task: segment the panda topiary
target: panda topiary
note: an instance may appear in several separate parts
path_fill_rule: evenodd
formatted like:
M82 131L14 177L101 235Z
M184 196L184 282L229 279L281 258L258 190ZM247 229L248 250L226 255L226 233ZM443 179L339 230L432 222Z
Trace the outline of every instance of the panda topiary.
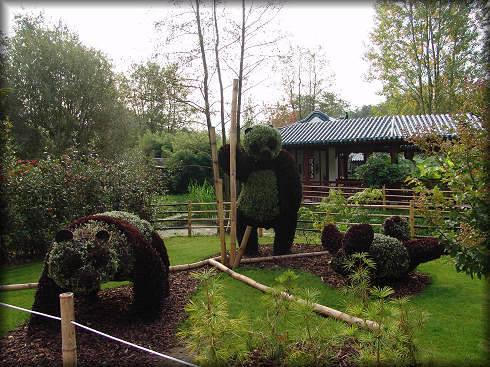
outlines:
M153 229L150 223L130 213L114 211L80 218L57 233L46 256L43 270L38 285L32 310L55 315L59 314L59 294L70 291L81 301L94 302L102 282L128 280L133 282L133 312L146 320L153 319L161 311L165 297L169 296L169 285L168 281L169 261L164 242ZM32 314L29 325L30 330L41 324L45 325L51 321Z
M275 232L274 245L274 255L289 253L294 238L297 222L297 214L300 206L302 193L300 180L295 161L289 152L281 148L282 140L280 133L276 128L266 125L260 125L246 129L242 148L237 145L236 156L236 177L243 184L237 202L237 237L240 244L248 224L253 228L245 250L245 254L254 255L259 253L258 246L257 227L273 228ZM230 148L228 144L221 147L218 154L219 165L225 173L229 174L230 160Z

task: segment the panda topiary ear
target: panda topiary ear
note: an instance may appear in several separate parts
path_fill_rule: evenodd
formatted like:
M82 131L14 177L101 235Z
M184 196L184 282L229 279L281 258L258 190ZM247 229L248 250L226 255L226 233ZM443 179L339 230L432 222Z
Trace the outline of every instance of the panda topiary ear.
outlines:
M250 127L249 127L245 129L244 133L247 134L253 129Z
M103 243L107 242L109 240L110 236L109 232L105 230L101 230L96 233L95 237L98 242Z
M73 239L73 233L70 231L66 229L65 229L58 231L55 237L55 241L58 242L60 242L69 241Z

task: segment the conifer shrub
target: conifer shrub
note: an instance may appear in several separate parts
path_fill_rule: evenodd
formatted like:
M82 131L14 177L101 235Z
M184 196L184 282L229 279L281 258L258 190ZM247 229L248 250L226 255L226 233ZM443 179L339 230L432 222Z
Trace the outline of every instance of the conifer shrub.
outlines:
M399 216L393 216L390 218L386 219L383 225L383 233L388 236L396 238L401 241L405 241L410 239L410 227L407 218L403 218Z
M427 262L433 260L438 259L443 254L445 246L443 242L439 242L438 238L430 237L416 240L406 241L403 243L407 250L409 255L410 262L409 271L413 271L419 264Z
M351 254L359 252L368 252L368 251L373 240L374 231L371 225L366 223L359 224L353 225L349 228L345 234L343 242L344 249L347 254Z
M409 254L405 246L398 239L381 234L375 234L369 252L370 256L376 262L376 269L373 275L373 280L377 283L385 283L400 280L405 277L409 270L410 264Z
M349 258L349 256L345 251L343 247L341 247L332 258L330 264L331 268L340 275L347 276L349 273L345 266L346 262Z
M323 247L333 255L337 253L337 252L342 246L343 239L343 235L334 224L328 224L322 229L321 242Z

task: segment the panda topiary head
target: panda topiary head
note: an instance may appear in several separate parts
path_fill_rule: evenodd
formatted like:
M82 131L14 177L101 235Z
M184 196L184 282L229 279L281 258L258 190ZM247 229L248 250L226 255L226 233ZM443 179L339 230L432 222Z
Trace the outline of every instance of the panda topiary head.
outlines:
M250 156L257 161L267 161L276 158L280 153L282 145L282 139L279 131L275 128L269 125L257 125L245 130L245 135L243 145L245 152Z

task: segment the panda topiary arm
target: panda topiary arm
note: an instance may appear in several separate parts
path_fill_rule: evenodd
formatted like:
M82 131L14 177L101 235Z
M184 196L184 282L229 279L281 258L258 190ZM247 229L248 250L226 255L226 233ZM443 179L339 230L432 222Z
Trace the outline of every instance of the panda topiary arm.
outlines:
M301 203L302 195L302 191L301 184L295 161L291 154L283 149L280 152L278 157L274 160L275 164L274 170L279 184L279 199L282 213L297 213Z
M238 180L242 181L246 181L249 175L252 171L252 164L250 159L248 156L239 145L237 145L236 154L236 176ZM221 147L218 152L218 163L223 172L229 175L230 167L230 148L229 143Z

